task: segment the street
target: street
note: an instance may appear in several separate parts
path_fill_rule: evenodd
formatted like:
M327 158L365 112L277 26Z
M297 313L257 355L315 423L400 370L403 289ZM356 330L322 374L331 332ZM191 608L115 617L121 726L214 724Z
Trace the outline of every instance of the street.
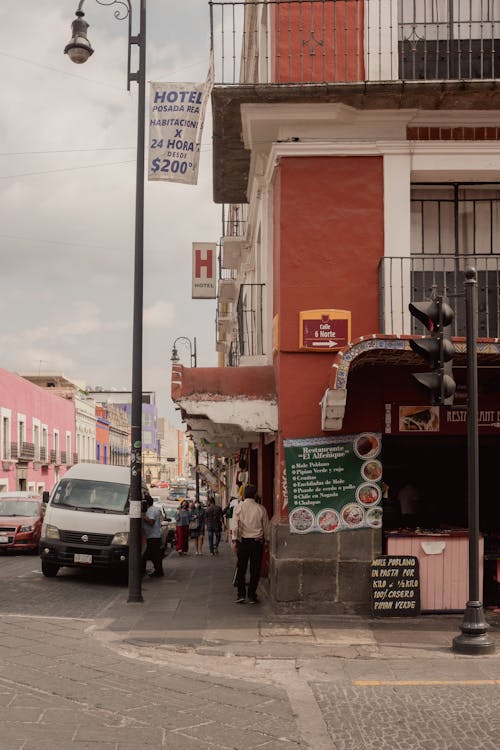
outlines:
M233 562L232 553L224 543L220 557L171 556L164 561L165 579L144 579L144 604L127 604L127 587L108 577L63 568L55 579L43 578L36 555L1 555L0 674L1 750L91 750L135 750L140 747L209 750L279 750L406 750L462 750L466 747L496 750L500 731L500 667L499 657L456 657L448 648L462 618L453 616L375 621L371 619L276 614L265 599L260 607L235 607L230 578ZM500 629L491 629L497 641Z

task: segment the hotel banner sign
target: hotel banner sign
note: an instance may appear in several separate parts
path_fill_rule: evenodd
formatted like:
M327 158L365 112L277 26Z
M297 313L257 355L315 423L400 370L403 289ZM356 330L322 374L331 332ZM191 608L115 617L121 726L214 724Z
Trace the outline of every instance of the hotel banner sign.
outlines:
M197 185L201 140L206 107L213 85L213 70L211 64L206 83L150 83L149 124L148 167L148 179L152 181L168 181L193 185Z
M212 299L216 298L217 291L216 286L216 243L192 243L192 299Z

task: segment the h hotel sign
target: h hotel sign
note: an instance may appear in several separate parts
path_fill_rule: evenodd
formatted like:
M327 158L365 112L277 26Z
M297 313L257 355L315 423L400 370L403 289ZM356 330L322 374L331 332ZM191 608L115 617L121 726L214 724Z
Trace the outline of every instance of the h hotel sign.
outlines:
M326 309L308 310L299 312L299 348L303 350L324 352L325 351L335 351L347 345L351 339L351 312L346 310Z
M192 298L216 298L216 243L193 243L192 248Z

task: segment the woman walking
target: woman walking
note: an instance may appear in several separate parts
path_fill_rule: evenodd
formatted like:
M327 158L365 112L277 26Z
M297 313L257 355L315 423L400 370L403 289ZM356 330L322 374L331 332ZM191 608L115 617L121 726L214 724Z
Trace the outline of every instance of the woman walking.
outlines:
M187 501L183 501L176 513L176 550L179 555L187 554L189 545L189 531L190 513Z
M190 538L195 540L196 555L201 555L204 538L205 524L205 510L198 500L193 503L190 511L189 528Z

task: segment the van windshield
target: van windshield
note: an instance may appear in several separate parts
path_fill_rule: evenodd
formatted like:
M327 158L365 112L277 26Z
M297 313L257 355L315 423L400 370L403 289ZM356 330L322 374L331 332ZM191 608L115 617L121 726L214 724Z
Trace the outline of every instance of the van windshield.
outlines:
M61 506L85 511L109 513L128 513L128 506L129 486L124 484L78 479L62 479L59 483L51 502L55 506Z

